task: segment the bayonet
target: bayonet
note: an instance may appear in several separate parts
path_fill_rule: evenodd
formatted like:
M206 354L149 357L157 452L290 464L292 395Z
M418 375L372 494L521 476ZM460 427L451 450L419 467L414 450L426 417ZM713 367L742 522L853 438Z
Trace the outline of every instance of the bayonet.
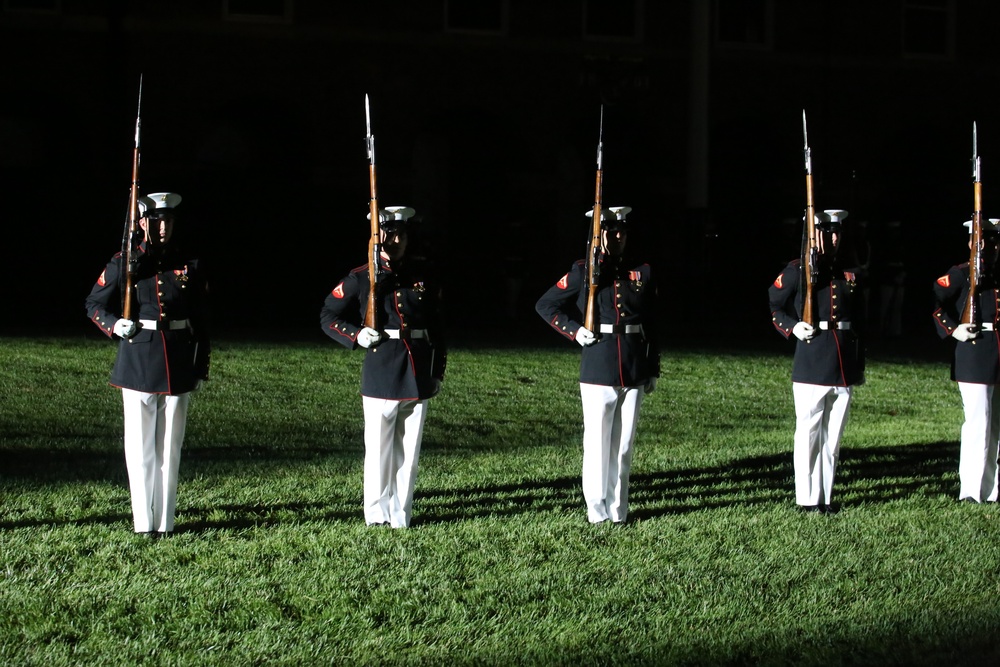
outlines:
M811 152L808 140L806 112L803 110L802 115L804 146L804 152L805 170L807 175L812 175Z
M137 114L135 130L135 148L139 150L140 144L141 111L142 89L142 74L140 74L140 79L138 97Z
M973 154L972 158L973 170L973 178L974 182L981 182L980 163L980 159L978 155L977 144L977 126L975 120L973 123Z
M369 96L366 93L365 98L365 109L366 131L366 145L367 157L370 165L375 165L375 146L374 137L371 131L370 108Z
M603 156L603 103L600 109L599 138L597 148L597 158L596 162L598 171L602 170Z

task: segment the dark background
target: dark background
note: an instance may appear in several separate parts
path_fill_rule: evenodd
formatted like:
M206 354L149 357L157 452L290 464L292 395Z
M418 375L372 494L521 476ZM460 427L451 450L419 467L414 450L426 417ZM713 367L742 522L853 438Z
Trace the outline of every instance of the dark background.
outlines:
M143 75L141 190L182 193L182 232L211 264L215 323L221 334L321 340L317 313L325 295L349 269L365 262L368 198L363 95L371 95L381 205L406 204L418 209L422 245L446 271L450 322L457 338L552 343L552 336L533 310L534 300L585 251L587 210L592 206L600 107L604 106L604 205L632 205L630 251L654 265L663 299L662 319L669 339L781 345L770 324L765 289L798 248L804 193L801 115L808 112L817 208L847 208L855 241L865 221L875 279L887 249L886 223L900 220L907 273L903 345L938 349L930 318L932 280L967 257L962 222L972 215L972 123L978 122L986 215L995 215L992 186L1000 159L1000 122L994 101L1000 74L992 30L1000 21L1000 6L988 0L698 0L666 2L631 0L372 0L356 3L297 0L5 0L0 15L0 171L7 297L0 332L100 334L88 323L82 302L107 259L118 249L127 206L139 75Z

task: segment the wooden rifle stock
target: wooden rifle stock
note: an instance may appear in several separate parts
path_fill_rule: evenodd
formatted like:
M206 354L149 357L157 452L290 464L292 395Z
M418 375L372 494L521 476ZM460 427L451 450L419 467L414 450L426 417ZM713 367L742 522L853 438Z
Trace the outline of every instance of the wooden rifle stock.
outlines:
M365 98L366 130L366 147L369 164L370 201L370 235L368 247L368 258L369 290L364 319L364 326L379 331L377 290L378 276L380 270L380 220L377 196L376 167L374 137L371 130L369 97L366 93Z
M801 317L802 321L811 326L815 326L815 314L814 295L817 276L818 245L813 197L813 190L812 175L807 173L806 178L807 204L805 209L803 253L801 259L801 266L803 274L803 301Z
M984 245L982 231L982 190L980 172L980 159L978 155L977 140L977 129L975 121L973 127L973 158L974 207L971 223L969 273L969 288L966 301L961 318L961 324L970 324L977 328L981 323L981 317L978 304L978 287L982 274L982 253Z
M599 285L599 262L601 247L602 171L598 169L596 179L596 197L593 209L593 221L589 243L586 264L587 297L584 318L584 327L591 331L596 333L597 320L595 303Z
M139 222L139 201L140 141L141 115L142 75L140 81L134 143L132 172L128 216L123 242L122 255L125 278L122 293L122 318L129 320L133 320L135 282L138 263L136 241L138 236Z
M802 117L803 125L804 159L806 182L806 207L805 211L800 264L803 298L801 320L812 327L816 325L814 297L815 287L818 276L818 241L815 220L815 212L813 196L813 183L811 157L811 150L808 140L806 113L803 109Z
M369 168L370 192L370 211L369 216L371 221L368 254L369 291L364 322L365 326L379 331L377 312L377 278L379 269L380 237L380 221L377 197L375 165L371 164Z
M981 317L977 297L978 287L982 274L982 254L983 246L981 196L981 184L978 180L974 184L974 196L975 206L971 226L969 272L969 288L960 323L971 324L977 327L981 324Z
M603 134L603 104L601 110L599 137L597 153L597 163L595 193L595 200L593 208L591 232L587 248L585 286L587 295L584 316L584 327L596 335L598 334L597 328L599 324L596 313L596 297L599 286L599 262L601 251L601 219L603 195L603 146L602 142Z
M137 234L139 217L138 210L139 168L140 152L137 145L134 150L132 177L129 206L129 215L125 239L124 257L125 285L123 296L122 317L129 320L133 320L133 299L135 279L137 264L135 241Z

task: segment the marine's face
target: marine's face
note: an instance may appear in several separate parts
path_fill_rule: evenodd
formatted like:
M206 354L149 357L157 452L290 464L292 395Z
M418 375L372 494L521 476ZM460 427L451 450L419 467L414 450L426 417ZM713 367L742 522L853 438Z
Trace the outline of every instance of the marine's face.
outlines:
M380 233L380 240L382 247L382 252L387 256L390 261L400 259L405 255L408 238L406 230L402 229L390 230L382 229Z
M160 214L153 214L140 220L140 227L144 231L146 241L154 245L166 245L172 237L175 219L172 213L162 213Z
M830 230L821 230L819 236L819 250L821 254L832 259L836 256L839 249L840 237L839 232Z
M613 230L605 229L601 231L602 249L608 255L617 257L623 254L627 239L627 232L623 229L615 229Z

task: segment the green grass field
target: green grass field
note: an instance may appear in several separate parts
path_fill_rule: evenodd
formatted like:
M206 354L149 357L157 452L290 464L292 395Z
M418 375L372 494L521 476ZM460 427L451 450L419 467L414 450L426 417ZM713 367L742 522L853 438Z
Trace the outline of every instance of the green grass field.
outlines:
M214 349L212 382L193 399L181 475L176 534L152 543L132 535L122 448L120 394L105 384L115 348L97 339L0 339L0 661L10 665L298 665L463 664L490 665L997 665L1000 661L1000 508L957 503L957 464L961 401L944 365L887 357L870 359L868 383L856 391L838 474L838 516L796 513L792 493L790 356L668 349L660 386L644 403L632 477L632 515L628 526L587 525L579 485L581 423L574 346L546 349L457 348L451 351L445 389L430 405L411 530L367 528L361 516L362 421L357 387L361 356L325 342L274 344L222 340Z

